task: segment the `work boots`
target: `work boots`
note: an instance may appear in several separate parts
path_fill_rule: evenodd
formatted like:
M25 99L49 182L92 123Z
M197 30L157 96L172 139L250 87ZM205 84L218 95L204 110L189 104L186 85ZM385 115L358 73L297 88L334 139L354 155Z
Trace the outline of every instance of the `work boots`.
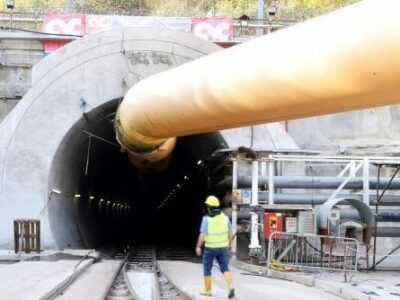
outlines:
M204 276L204 287L200 294L204 296L210 296L212 295L211 290L212 292L212 276Z
M230 271L227 271L223 273L224 278L229 290L228 297L230 299L234 297L235 295L235 293L233 284L232 275Z

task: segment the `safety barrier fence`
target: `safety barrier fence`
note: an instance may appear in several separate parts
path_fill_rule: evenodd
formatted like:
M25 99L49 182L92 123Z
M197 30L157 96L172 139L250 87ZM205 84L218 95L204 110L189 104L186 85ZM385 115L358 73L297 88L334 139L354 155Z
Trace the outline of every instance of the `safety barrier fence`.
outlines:
M344 272L351 271L357 271L360 257L360 246L358 240L351 238L305 234L277 232L273 232L269 237L267 266L268 270L289 271L304 271L317 270L340 271Z

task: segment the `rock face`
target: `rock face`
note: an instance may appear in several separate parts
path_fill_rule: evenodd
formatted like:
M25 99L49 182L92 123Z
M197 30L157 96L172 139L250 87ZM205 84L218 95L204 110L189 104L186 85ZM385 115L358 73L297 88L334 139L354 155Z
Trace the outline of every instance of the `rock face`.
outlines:
M320 149L329 154L370 155L393 155L398 153L400 149L400 124L399 120L400 112L400 105L394 105L342 113L291 121L289 123L289 133L301 148L314 149Z

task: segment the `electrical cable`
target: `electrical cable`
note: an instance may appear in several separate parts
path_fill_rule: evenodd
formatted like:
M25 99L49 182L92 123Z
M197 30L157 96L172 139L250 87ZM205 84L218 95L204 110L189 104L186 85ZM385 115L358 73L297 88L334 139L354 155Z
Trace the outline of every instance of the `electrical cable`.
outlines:
M87 152L86 164L85 169L85 175L88 175L89 163L90 159L90 155L91 141L92 137L93 136L89 135L88 147Z
M283 278L281 277L276 277L265 274L262 274L250 272L246 273L243 272L239 274L242 274L240 275L253 276L262 277L274 279L286 281L292 282L292 280Z
M87 105L88 106L93 110L98 110L98 114L105 119L111 124L114 125L114 119L112 119L105 115L96 107L94 107L89 103L85 100L83 99L81 99L82 103L80 104L84 106L83 107ZM112 113L115 114L115 113L116 112Z
M240 233L244 233L244 235L250 242L250 239L249 232L243 229L240 229L236 231L232 236L232 240L237 239L237 235Z
M52 33L48 33L40 31L29 30L20 28L14 28L6 26L0 26L0 30L9 30L25 32L30 33L34 33L43 35L56 36L73 37L84 37L81 35L66 34Z
M96 250L92 249L81 258L75 265L72 273L69 277L68 281L65 283L51 295L46 299L52 300L53 299L54 299L65 291L66 288L75 280L77 276L78 266L84 261L88 258L90 253L95 252L95 251ZM95 258L92 259L95 260Z
M306 241L305 239L306 243L310 246L309 247L318 252L322 254L324 254L324 252L317 248L313 245L306 239Z
M84 130L81 131L85 133L91 138L92 137L99 139L97 140L99 140L114 146L120 148L120 146L119 145L108 140L94 134L88 131Z
M100 255L101 256L109 260L112 260L112 258L104 253L100 251L97 251Z

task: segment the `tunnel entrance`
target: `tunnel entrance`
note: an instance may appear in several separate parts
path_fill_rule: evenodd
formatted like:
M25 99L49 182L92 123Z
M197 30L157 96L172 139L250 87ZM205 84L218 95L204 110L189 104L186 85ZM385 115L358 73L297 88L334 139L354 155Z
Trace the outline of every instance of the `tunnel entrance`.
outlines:
M113 124L114 115L120 99L116 99L83 114L79 121L66 134L58 148L51 165L49 181L49 217L52 233L58 248L75 248L79 247L94 248L101 246L122 246L134 243L154 243L186 246L193 245L197 236L198 228L203 210L203 202L207 193L207 173L202 162L218 149L227 147L225 141L218 132L178 138L177 146L166 169L155 172L137 168L130 163L128 158L116 141Z

